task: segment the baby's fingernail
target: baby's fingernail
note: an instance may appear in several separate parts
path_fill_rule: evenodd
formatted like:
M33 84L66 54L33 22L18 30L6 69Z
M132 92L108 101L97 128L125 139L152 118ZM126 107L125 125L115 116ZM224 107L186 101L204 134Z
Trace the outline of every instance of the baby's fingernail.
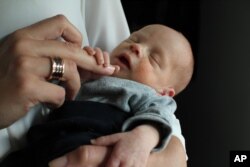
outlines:
M116 68L112 66L108 66L103 69L106 69L108 71L109 71L113 72L115 69Z
M96 140L92 139L90 140L91 144L94 144L96 142L94 141Z

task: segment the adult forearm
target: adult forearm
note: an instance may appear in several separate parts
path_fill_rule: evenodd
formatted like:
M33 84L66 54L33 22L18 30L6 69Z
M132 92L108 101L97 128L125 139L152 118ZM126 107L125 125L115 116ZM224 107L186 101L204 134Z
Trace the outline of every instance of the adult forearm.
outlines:
M86 146L82 146L60 158L56 159L49 164L50 167L75 166L91 166L96 167L101 166L101 165L106 163L107 159L112 151L111 147L102 146L88 145L84 145ZM183 146L177 137L172 137L168 145L164 150L160 152L152 153L149 158L147 165L147 167L185 167L187 166L186 159L186 155Z
M186 154L184 149L183 146L180 141L177 137L173 136L170 141L166 148L162 151L160 152L156 152L151 154L147 164L147 167L186 167L187 165L186 158Z

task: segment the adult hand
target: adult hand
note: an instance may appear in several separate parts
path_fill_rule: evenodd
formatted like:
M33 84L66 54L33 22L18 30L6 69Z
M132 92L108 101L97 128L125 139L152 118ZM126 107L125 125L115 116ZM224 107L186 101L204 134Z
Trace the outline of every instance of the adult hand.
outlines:
M114 72L114 67L106 68L102 66L96 66L96 62L94 58L85 55L84 51L81 48L82 38L80 33L62 14L54 17L47 19L30 26L18 30L1 40L0 45L0 90L1 94L0 99L0 129L6 127L27 113L31 107L41 102L50 103L56 106L60 106L64 101L66 93L68 99L73 99L80 88L80 79L77 67L96 73L109 75ZM51 83L47 81L51 71L51 57L56 57L54 56L63 58L65 65L64 79L66 87L66 90L60 86ZM65 42L57 38L63 38Z
M81 146L79 147L75 150L71 152L66 154L66 155L61 157L54 160L49 163L49 167L69 167L82 166L97 167L101 167L105 166L106 162L109 157L111 153L112 149L111 147L107 147L90 145L85 145L87 146Z
M52 161L49 164L50 167L63 167L80 166L101 167L105 166L106 163L110 155L111 155L112 149L111 147L96 146L92 145L88 145L86 146L82 146L71 152L66 154L66 155ZM170 141L166 148L163 151L150 154L147 164L147 167L186 167L187 165L185 153L183 146L179 140L179 139L173 136Z
M147 163L149 157L152 150L157 144L159 141L159 133L156 128L150 125L141 125L129 131L125 132L117 133L100 137L92 140L91 141L92 144L100 146L113 146L113 150L105 166L112 167L120 167L118 166L129 167L135 166L138 167L145 167Z

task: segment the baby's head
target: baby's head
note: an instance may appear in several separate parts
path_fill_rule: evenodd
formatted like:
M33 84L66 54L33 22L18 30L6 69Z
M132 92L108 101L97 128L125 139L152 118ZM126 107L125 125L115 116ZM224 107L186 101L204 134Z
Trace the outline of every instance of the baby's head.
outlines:
M120 71L114 74L114 76L139 82L152 87L158 92L163 95L173 96L177 94L183 90L188 84L191 78L193 71L193 66L194 62L191 48L189 43L184 36L180 33L166 26L162 25L149 25L131 34L130 37L118 45L113 51L110 58L111 64L120 66Z

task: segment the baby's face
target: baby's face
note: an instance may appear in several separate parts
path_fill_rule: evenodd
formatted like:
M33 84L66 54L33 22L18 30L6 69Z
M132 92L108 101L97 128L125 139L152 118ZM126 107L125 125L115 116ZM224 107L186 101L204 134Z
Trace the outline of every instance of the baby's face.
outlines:
M173 58L173 50L171 47L171 41L173 36L169 34L170 32L166 30L164 26L158 25L151 25L143 28L131 34L131 36L116 47L111 54L111 64L120 66L120 71L113 76L127 79L136 81L147 85L159 90L168 83L171 75L172 70Z

